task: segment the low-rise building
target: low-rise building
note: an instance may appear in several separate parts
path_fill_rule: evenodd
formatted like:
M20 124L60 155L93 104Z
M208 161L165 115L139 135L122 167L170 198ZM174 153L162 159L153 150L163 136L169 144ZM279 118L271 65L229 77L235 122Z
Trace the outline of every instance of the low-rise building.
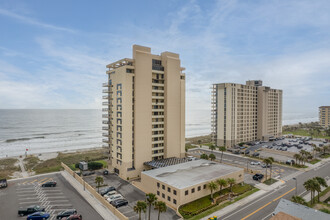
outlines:
M158 199L165 202L169 206L176 209L181 205L188 203L210 194L211 193L207 186L209 182L222 178L223 179L234 178L238 184L244 181L244 169L201 159L199 159L166 167L145 171L141 173L141 186L143 191L147 193L153 193L157 195Z

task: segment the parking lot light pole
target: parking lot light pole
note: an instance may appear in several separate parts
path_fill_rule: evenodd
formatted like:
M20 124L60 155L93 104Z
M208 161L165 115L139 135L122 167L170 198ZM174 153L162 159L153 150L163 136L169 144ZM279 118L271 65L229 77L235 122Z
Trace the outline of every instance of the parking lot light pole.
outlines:
M296 191L296 197L297 195L297 178L294 177L293 180L295 180L296 186L295 193Z

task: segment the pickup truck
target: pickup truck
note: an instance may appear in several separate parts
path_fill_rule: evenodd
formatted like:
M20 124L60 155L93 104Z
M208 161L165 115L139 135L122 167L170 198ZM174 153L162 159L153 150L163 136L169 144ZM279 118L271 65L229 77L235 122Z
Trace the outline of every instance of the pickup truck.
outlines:
M45 210L46 209L37 205L33 205L35 206L30 206L25 209L22 209L18 210L18 215L21 216L27 215L37 212L44 212Z
M0 179L0 188L4 188L7 187L7 180L5 179Z

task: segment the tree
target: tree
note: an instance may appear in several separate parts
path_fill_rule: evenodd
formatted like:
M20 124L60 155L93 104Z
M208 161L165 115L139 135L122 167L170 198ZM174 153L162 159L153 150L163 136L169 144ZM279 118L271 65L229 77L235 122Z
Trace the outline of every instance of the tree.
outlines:
M226 147L222 146L220 146L219 149L222 153L221 154L221 161L220 161L222 164L223 152L226 151Z
M299 204L306 205L307 204L304 198L299 196L293 196L291 200L291 201Z
M228 178L227 181L227 182L230 186L230 192L232 195L232 186L236 183L236 179L232 178Z
M314 144L311 144L311 145L313 149L313 158L315 158L315 152L317 148L318 147Z
M147 195L146 193L146 201L148 208L149 215L148 219L150 220L151 216L151 207L157 200L157 199L156 195L152 193L148 193Z
M165 203L165 202L160 201L156 201L154 204L154 209L157 210L158 210L158 220L160 219L160 215L162 212L166 212L167 208L166 204Z
M320 189L321 186L326 187L328 187L327 183L324 178L318 177L314 177L313 179L317 181L320 186L318 189L316 189L318 192L318 203L320 200L319 199L319 195L321 191L321 188ZM319 189L320 191L318 191Z
M269 158L265 158L263 161L264 164L265 162L266 168L266 176L265 174L266 177L266 181L267 179L267 172L268 166L271 162Z
M97 185L98 191L99 193L99 188L101 184L103 184L104 181L103 178L104 177L98 176L95 178L95 182Z
M208 160L208 155L204 154L203 154L199 157L202 159Z
M209 146L209 149L213 152L214 149L215 151L216 147L216 146L212 144L212 145Z
M147 206L146 202L142 201L138 201L137 203L133 208L135 212L139 214L139 220L141 220L141 212L143 211L145 214Z
M201 145L202 141L200 140L198 140L198 143L201 149Z
M295 159L295 163L298 164L297 161L298 159L299 161L300 155L298 154L294 154L293 157Z
M213 181L209 182L207 185L208 189L210 189L211 193L211 198L213 201L213 193L218 187L218 185Z
M315 188L315 180L311 179L308 180L303 184L306 190L311 192L311 204L313 204L313 197L315 190L316 186Z
M216 156L213 154L211 154L207 157L212 161L216 159Z
M330 136L330 127L329 127L324 130L324 131L326 135L326 136Z
M268 160L269 160L270 170L270 178L271 180L272 170L272 165L274 161L274 158L273 157L269 157Z
M222 188L227 186L228 184L226 180L224 179L220 179L216 180L216 182L219 186L220 187L219 194L221 193Z

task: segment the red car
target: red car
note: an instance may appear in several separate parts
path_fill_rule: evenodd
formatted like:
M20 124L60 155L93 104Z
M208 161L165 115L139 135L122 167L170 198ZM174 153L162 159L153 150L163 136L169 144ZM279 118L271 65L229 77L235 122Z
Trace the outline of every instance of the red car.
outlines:
M69 215L71 216L62 218L62 220L82 220L82 215L78 214L73 214L75 215Z

